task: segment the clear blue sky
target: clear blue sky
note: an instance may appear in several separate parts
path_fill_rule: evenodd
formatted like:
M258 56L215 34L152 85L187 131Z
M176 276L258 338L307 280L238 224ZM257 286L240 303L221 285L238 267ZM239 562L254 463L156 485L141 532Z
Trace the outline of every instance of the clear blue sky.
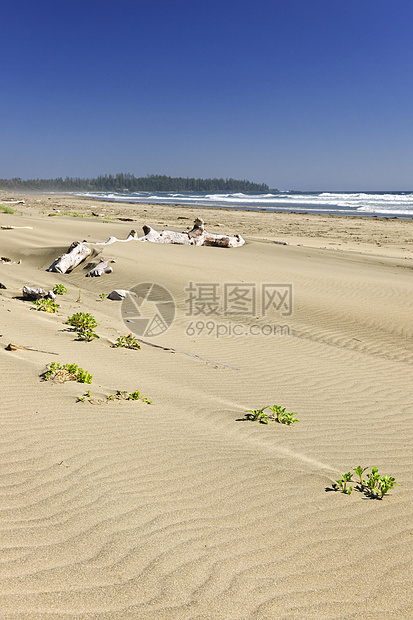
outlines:
M90 176L119 172L179 176L244 178L282 189L325 190L334 189L412 190L413 184L413 2L409 0L173 0L5 0L1 8L0 121L0 177L47 178L62 176Z

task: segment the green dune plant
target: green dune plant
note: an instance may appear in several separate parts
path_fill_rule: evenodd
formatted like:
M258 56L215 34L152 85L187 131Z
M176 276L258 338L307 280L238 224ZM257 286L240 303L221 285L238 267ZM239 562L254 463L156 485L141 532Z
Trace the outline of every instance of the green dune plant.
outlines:
M57 313L59 308L60 308L59 304L58 304L51 299L41 298L43 299L38 299L32 302L35 306L37 311L40 311L52 313Z
M118 337L113 347L117 347L133 349L141 349L140 344L138 340L131 335L133 334L129 334L125 336Z
M278 405L274 405L269 408L273 413L272 418L279 423L289 425L300 421L294 416L298 415L294 412L288 413L285 408L280 408L282 407Z
M0 211L7 214L14 214L15 212L15 210L8 206L0 205Z
M259 422L264 424L268 424L269 422L267 415L264 410L268 408L266 405L265 407L264 407L260 409L251 409L246 411L245 413L245 417L250 420L253 421L259 421Z
M267 406L260 408L247 410L245 413L246 418L252 421L259 421L260 423L267 424L271 421L275 421L282 424L290 425L294 423L300 421L293 416L298 415L294 412L292 413L288 413L285 408L281 408L281 406L277 405L273 405L273 407ZM273 413L264 413L267 409Z
M387 492L397 486L401 486L396 481L394 477L387 475L380 475L377 467L373 466L366 479L363 478L363 473L369 468L360 466L352 468L358 478L357 482L358 484L357 490L364 492L364 494L373 499L382 499ZM352 486L348 486L350 482L353 482L352 477L352 472L345 473L336 482L343 493L350 494L352 490Z
M147 398L142 396L139 390L135 390L134 392L130 392L122 390L117 390L115 394L111 394L104 399L96 399L92 397L90 390L89 390L82 396L77 398L77 402L85 402L86 398L91 404L102 404L117 400L137 401L139 400L148 404L153 404L153 401Z
M84 370L74 363L61 364L57 362L52 362L50 365L50 369L44 374L44 378L46 381L55 379L59 382L74 381L81 383L91 384L93 377L89 372Z
M79 339L84 340L89 342L100 337L95 333L94 329L98 324L95 319L90 313L79 312L74 314L67 319L66 323L74 327L78 335Z
M350 486L349 487L349 482L353 481L352 480L352 476L351 472L348 472L344 474L337 480L336 481L343 493L350 495L354 487Z
M67 294L67 288L62 284L55 284L54 288L53 289L53 293L56 295L63 295Z

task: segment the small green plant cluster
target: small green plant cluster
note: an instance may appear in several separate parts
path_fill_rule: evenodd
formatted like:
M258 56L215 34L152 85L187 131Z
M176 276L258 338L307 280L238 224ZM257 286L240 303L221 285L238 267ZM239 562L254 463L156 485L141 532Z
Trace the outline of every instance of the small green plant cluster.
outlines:
M99 294L99 297L102 302L104 298L105 299L107 296L106 294L102 292L102 293Z
M275 421L282 424L290 425L294 423L300 421L294 416L298 415L294 412L292 413L288 413L285 408L281 408L281 406L277 405L273 405L272 407L266 406L260 409L255 409L247 410L245 414L246 418L253 421L259 421L260 423L267 424L271 421ZM273 413L264 413L268 409Z
M55 379L62 383L70 380L88 384L92 383L93 376L88 372L79 367L74 363L61 365L59 362L52 362L49 369L44 376L45 380L50 380Z
M131 400L135 401L140 400L148 404L153 404L153 402L147 398L140 395L139 389L134 392L130 392L119 390L117 390L115 394L110 394L105 400L93 398L89 389L83 396L77 398L77 402L85 402L86 398L90 403L95 404L103 404L104 402L108 402L116 400Z
M76 212L66 211L61 211L63 212L58 212L48 213L48 216L51 217L60 216L60 217L64 216L77 217L84 217L84 215Z
M36 307L36 310L41 311L52 313L57 313L59 308L60 308L59 304L58 304L51 299L48 299L44 298L42 299L38 299L32 302Z
M66 323L74 327L77 332L79 339L84 340L89 342L100 337L95 333L94 329L98 324L95 319L90 313L77 312L67 319Z
M282 424L290 425L294 423L300 421L294 416L298 415L294 412L288 413L285 408L280 408L282 407L278 405L274 405L269 408L273 413L272 418L275 421Z
M62 284L56 284L53 289L53 293L56 295L63 295L67 294L67 288Z
M92 397L91 392L92 391L88 390L87 391L83 396L79 397L77 397L77 402L84 402L87 396L89 400Z
M372 498L378 499L382 499L386 493L397 485L401 486L396 482L394 477L387 475L381 476L379 473L378 468L373 466L370 473L367 476L367 480L363 479L363 474L369 468L360 466L353 468L353 470L358 478L358 485L357 489ZM350 495L353 489L348 483L353 482L352 478L353 474L351 472L347 472L340 477L336 482L343 493Z
M0 205L0 211L7 214L14 214L15 212L15 210L8 206Z
M255 409L247 410L245 413L245 417L250 420L253 421L258 421L265 424L268 424L269 422L267 415L263 412L269 407L266 406L261 409Z
M146 397L142 397L139 391L131 392L128 393L127 391L117 390L116 394L112 394L108 396L108 400L141 400L149 405L154 403Z
M131 335L133 334L129 334L125 336L118 337L115 344L114 343L113 347L120 347L132 349L139 349L141 348L138 340Z

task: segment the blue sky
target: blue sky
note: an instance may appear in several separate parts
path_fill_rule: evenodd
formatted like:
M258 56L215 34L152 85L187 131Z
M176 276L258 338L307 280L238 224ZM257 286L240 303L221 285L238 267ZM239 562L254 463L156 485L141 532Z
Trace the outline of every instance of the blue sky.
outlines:
M413 190L413 3L408 0L255 0L249 3L236 0L22 0L1 3L2 38L0 73L0 177L44 178L72 176L89 177L107 173L130 172L138 176L157 174L179 176L244 178L281 189L322 190Z

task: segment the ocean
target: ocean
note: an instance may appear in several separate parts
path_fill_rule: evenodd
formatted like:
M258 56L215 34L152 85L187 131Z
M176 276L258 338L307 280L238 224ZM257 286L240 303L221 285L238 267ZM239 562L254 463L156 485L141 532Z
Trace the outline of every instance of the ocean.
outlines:
M239 210L249 210L299 212L352 216L413 218L413 192L315 192L281 191L276 193L260 194L236 193L193 193L161 192L157 193L141 192L132 193L124 192L76 192L76 195L115 202L159 204L174 204L214 208L227 208Z

